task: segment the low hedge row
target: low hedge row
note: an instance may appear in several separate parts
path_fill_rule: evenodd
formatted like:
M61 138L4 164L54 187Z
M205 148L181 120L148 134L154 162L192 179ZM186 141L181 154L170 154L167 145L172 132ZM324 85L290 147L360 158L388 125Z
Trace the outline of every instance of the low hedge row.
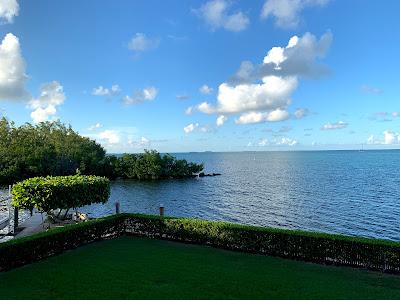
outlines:
M400 243L383 240L351 237L319 233L247 226L228 223L178 218L161 218L157 216L153 216L134 214L121 214L77 225L73 225L26 238L14 240L0 245L0 271L5 270L49 256L100 239L116 237L125 234L207 245L227 249L282 257L318 263L367 268L373 270L400 274Z
M104 177L93 176L72 175L74 176L54 176L29 178L14 185L12 189L12 205L18 208L32 211L34 207L43 212L47 212L51 210L76 208L93 203L104 203L108 200L110 193L110 184L108 179Z
M117 215L112 216L87 222L56 228L30 236L14 239L4 243L0 243L0 271L4 271L40 260L95 241L117 237L124 233L123 216Z

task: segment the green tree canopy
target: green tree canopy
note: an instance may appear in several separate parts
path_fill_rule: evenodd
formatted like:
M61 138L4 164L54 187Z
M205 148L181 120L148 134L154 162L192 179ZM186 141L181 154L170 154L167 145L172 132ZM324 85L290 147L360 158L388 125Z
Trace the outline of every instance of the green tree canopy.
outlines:
M178 160L168 154L162 155L156 151L146 151L142 154L125 154L121 156L107 155L105 149L93 140L80 135L70 127L58 122L45 122L34 125L26 123L18 127L12 122L3 117L0 121L0 184L11 184L31 177L48 176L57 176L74 175L78 170L81 175L98 175L110 178L120 177L141 180L172 178L182 178L189 177L203 169L203 164L189 163L185 160Z

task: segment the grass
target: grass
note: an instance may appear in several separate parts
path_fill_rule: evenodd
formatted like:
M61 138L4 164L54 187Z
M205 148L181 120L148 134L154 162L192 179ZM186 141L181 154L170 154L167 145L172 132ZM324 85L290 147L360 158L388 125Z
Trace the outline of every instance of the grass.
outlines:
M270 257L227 251L208 247L134 237L123 237L118 239L94 243L54 257L4 273L0 273L0 299L172 299L285 299L400 299L400 276L394 276L348 268L331 267Z

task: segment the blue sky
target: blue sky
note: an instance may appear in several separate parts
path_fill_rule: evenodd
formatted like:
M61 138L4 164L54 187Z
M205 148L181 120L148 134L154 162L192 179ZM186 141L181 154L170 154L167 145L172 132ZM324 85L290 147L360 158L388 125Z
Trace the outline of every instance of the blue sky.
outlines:
M338 149L377 148L398 148L400 143L399 53L400 49L399 21L400 1L286 0L241 1L237 0L185 1L102 1L0 0L0 112L18 124L60 119L81 133L97 140L110 152L137 152L149 147L163 152L212 151Z

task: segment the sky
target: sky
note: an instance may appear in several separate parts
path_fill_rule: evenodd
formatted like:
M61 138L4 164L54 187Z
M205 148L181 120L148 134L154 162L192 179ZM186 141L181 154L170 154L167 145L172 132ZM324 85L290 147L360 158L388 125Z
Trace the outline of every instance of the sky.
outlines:
M75 0L0 0L0 114L20 125L26 122L35 123L58 120L71 126L81 134L96 140L111 153L140 152L147 148L162 152L217 151L242 151L400 148L400 36L399 1L346 0L281 0L139 1L117 0L113 1Z

